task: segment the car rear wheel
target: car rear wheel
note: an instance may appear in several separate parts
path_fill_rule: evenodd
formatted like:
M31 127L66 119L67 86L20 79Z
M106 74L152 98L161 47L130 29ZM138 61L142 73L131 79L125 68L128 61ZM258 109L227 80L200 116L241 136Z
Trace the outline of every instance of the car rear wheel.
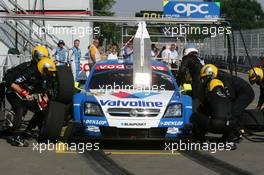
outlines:
M48 142L46 141L52 142L56 142L60 138L61 132L64 122L64 120L67 115L67 105L54 101L50 101L49 104L49 106L45 115L44 116L43 122L40 130L39 137L39 141L42 142Z
M56 76L57 80L57 90L56 101L61 103L68 104L72 103L73 99L74 91L74 80L71 68L67 66L58 66L57 68L57 72Z

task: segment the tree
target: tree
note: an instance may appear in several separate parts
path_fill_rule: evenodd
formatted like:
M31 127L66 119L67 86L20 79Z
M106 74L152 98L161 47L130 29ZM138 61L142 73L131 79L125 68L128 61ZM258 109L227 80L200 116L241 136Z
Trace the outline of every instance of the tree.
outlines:
M264 13L260 4L255 0L220 0L221 4L222 14L225 18L226 17L231 20L233 28L236 30L237 29L248 29L259 28L264 27Z
M97 16L112 16L115 14L112 12L111 11L112 6L117 2L114 0L94 0L94 15Z
M118 27L119 26L113 23L100 23L96 22L95 25L95 26L99 26L101 31L101 35L100 37L107 40L107 43L109 43L113 41L118 42L116 41L120 39L120 34L119 30L117 30ZM116 1L114 0L94 0L94 15L97 16L113 16L115 13L111 11L112 6L114 5Z

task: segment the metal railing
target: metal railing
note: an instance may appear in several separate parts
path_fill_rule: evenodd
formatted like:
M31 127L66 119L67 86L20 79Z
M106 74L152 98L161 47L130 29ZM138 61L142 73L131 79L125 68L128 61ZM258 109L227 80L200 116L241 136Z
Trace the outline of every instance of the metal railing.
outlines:
M257 66L261 65L261 59L264 58L264 29L255 29L251 30L245 30L241 31L246 44L246 46L249 52L250 60L248 60L242 40L241 36L238 30L233 33L234 37L234 41L230 36L231 40L232 58L231 62L236 64L239 71L247 71L250 67L249 61L252 61L253 66ZM219 35L214 38L208 38L204 39L202 43L199 43L201 56L205 58L208 62L213 63L221 67L228 68L230 61L228 58L228 51L227 38L223 35ZM235 47L233 47L233 42L234 44Z

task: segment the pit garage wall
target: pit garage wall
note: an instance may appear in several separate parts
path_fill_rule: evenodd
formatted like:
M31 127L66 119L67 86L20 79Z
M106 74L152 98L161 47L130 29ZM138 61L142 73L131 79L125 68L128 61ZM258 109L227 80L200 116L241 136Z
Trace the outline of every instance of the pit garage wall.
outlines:
M69 14L75 14L81 11L85 11L86 9L89 13L90 11L92 6L90 5L92 0L39 0L17 0L18 3L23 9L28 10L35 10L42 11L44 6L44 10L51 11L52 11L51 14L62 14L60 15ZM45 24L46 27L55 27L56 29L63 28L65 29L59 30L60 31L64 31L64 32L56 32L56 34L57 38L62 39L64 40L67 46L72 47L73 43L73 40L78 39L81 41L81 48L83 55L84 55L86 51L89 44L91 43L93 36L92 34L88 34L87 35L88 31L84 36L82 30L85 29L92 27L92 23L88 22L72 22L46 21ZM71 31L70 29L72 28L79 29L80 33L81 34L76 34L76 32L65 32L66 28L67 28L67 31ZM36 9L34 9L35 1L36 3ZM44 2L44 5L41 3ZM53 30L51 30L52 34Z

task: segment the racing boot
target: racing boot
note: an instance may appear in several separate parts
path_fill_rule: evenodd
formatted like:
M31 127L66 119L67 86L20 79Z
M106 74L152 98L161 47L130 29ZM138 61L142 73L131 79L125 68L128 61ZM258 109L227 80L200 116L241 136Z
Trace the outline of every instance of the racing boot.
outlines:
M226 145L228 144L230 146L231 150L236 150L237 148L237 144L241 142L242 140L242 136L240 132L238 131L240 130L235 130L231 132L230 132L227 137L227 140Z
M235 150L237 149L237 144L234 142L226 142L225 147L226 149ZM228 145L230 146L227 146Z
M22 134L22 136L23 138L28 140L35 139L39 136L32 130L25 130Z
M234 130L228 133L227 137L227 141L231 142L240 143L241 142L243 138L241 133L240 133L239 129L234 129Z
M7 141L9 143L13 146L22 147L28 147L29 145L29 144L23 137L19 136L12 136L14 137L9 137Z

